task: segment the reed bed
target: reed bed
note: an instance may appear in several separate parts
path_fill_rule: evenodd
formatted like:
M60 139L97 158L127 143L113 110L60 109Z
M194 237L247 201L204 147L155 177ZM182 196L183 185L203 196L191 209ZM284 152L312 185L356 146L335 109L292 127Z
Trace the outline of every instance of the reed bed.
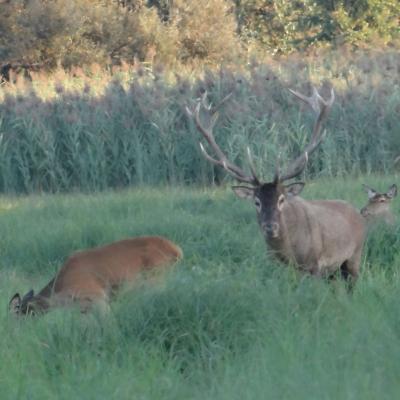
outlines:
M17 76L13 77L14 83L2 84L0 95L0 192L11 193L94 191L144 184L154 185L175 184L205 185L224 180L224 175L204 161L198 149L199 135L183 110L206 90L212 103L216 103L230 92L234 94L221 110L215 133L218 142L232 160L240 164L245 164L245 147L250 146L258 169L267 177L280 154L284 163L297 154L307 141L312 123L312 116L291 97L287 88L309 92L311 84L321 87L324 95L334 86L337 98L326 126L327 138L311 161L307 173L313 176L340 176L374 171L383 172L393 171L395 158L400 154L400 143L397 118L400 108L399 71L400 59L397 51L349 52L343 49L335 53L323 52L302 57L298 55L278 60L251 61L245 66L227 66L205 71L168 71L157 65L124 65L107 72L97 66L67 72L60 69L51 75L34 73L31 80Z

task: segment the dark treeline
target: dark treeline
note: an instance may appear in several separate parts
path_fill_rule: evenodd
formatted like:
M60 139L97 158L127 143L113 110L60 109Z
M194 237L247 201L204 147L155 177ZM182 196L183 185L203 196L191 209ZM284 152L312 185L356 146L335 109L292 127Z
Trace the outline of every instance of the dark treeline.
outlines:
M398 19L400 12L400 3L395 0L229 0L25 0L0 0L0 64L3 68L3 76L9 69L50 68L60 64L64 67L79 66L91 63L117 64L123 61L130 63L135 60L160 62L165 65L198 63L217 64L221 62L237 61L251 50L279 54L318 45L351 43L364 46L371 42L386 44L394 43L399 38Z

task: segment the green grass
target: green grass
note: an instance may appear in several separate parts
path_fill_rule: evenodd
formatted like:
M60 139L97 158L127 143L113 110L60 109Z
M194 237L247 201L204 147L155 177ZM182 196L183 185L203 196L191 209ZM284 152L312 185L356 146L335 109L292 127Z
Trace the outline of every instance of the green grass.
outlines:
M229 189L139 189L90 195L48 195L0 199L0 303L0 355L0 399L259 399L395 399L400 395L400 315L398 301L400 278L398 267L400 252L398 228L377 228L369 234L364 254L361 277L351 295L341 281L331 283L298 274L278 264L268 256L251 204L237 199ZM7 302L16 291L38 290L48 282L65 258L73 251L144 233L165 235L181 245L186 256L170 273L163 284L156 286L144 285L121 294L111 306L111 312L105 315L95 311L84 316L74 309L55 310L41 318L16 320L7 314ZM367 201L360 184L364 182L382 191L398 180L397 176L371 176L360 179L332 179L308 183L304 191L305 198L343 198L360 208ZM398 215L400 208L396 198L392 207Z

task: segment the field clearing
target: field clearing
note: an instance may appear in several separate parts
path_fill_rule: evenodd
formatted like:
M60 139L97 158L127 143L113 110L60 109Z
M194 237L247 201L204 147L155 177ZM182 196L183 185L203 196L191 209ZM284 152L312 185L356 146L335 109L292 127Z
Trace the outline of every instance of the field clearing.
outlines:
M400 284L399 263L400 259L399 230L379 227L370 233L364 253L361 276L352 295L348 293L342 280L331 283L298 275L290 268L283 268L267 255L252 205L236 198L229 189L142 189L86 195L81 194L0 198L1 263L0 298L1 340L0 391L2 399L253 399L261 398L308 399L395 399L400 394L400 313L398 298ZM44 286L70 252L131 236L147 234L164 235L180 244L186 256L171 272L164 283L158 286L140 285L134 290L122 293L106 315L96 311L84 316L74 309L56 310L41 318L16 320L7 314L7 302L16 291L24 293L32 287L37 291ZM305 198L343 198L359 208L367 202L360 183L367 183L382 192L399 179L393 176L371 176L354 179L327 179L308 183L304 191ZM399 201L394 199L393 210L399 215Z

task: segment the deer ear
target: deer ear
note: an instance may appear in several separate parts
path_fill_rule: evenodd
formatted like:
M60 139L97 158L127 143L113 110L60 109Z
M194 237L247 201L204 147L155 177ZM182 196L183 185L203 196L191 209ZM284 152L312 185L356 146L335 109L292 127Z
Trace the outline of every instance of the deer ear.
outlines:
M369 199L371 199L375 197L378 193L373 189L364 184L362 185L364 189L364 190L367 194Z
M295 196L300 194L303 189L305 185L305 183L303 182L296 182L285 186L286 194L290 196Z
M244 186L233 186L232 189L236 195L240 198L244 199L248 199L252 200L254 197L254 190L255 189Z
M21 298L19 294L20 293L16 293L11 299L9 303L9 311L14 314L18 314L20 309L21 303Z
M387 193L386 194L387 197L391 199L395 197L396 197L397 193L397 188L396 184L393 184L389 189Z

